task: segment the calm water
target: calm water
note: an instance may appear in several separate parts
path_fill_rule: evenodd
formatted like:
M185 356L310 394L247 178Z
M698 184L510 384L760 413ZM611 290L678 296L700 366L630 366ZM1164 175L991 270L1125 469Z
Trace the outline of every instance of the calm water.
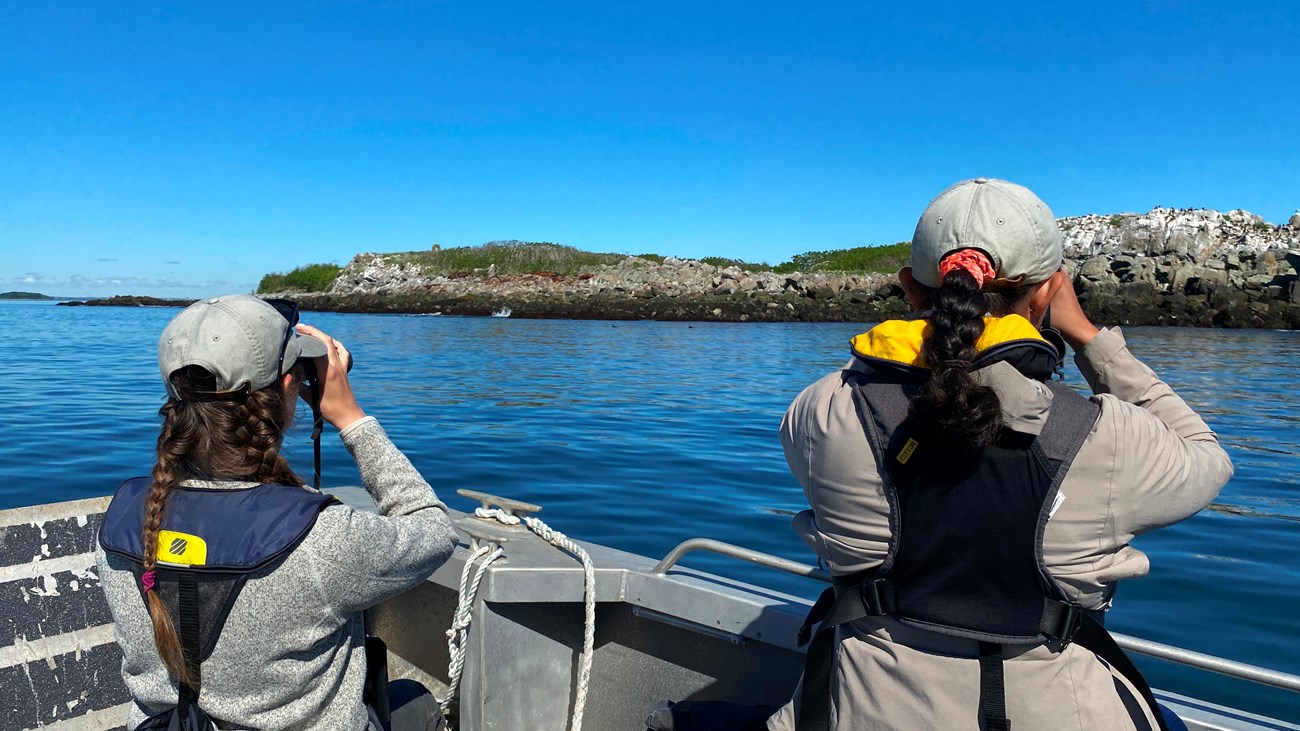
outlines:
M806 506L785 465L775 430L785 406L806 384L847 360L847 340L863 325L618 323L309 314L306 319L346 341L358 361L352 377L360 399L452 507L473 508L453 490L468 487L543 504L545 520L572 536L658 557L687 537L709 536L808 562L812 557L790 529L790 515ZM1151 576L1124 584L1109 623L1118 631L1300 674L1300 402L1290 381L1300 363L1300 332L1134 329L1127 332L1133 349L1201 412L1224 441L1236 464L1236 476L1211 508L1179 525L1142 537L1135 544L1152 558ZM61 308L48 303L0 302L0 508L109 494L123 477L148 473L163 393L154 361L156 338L175 309ZM1282 693L1147 661L1153 685L1300 722L1300 702ZM695 566L813 598L819 585L724 559L688 559ZM326 484L359 484L359 477L341 443L327 435L324 443ZM290 457L303 475L311 473L311 449L302 423L291 437ZM1066 377L1077 386L1083 381L1073 369Z

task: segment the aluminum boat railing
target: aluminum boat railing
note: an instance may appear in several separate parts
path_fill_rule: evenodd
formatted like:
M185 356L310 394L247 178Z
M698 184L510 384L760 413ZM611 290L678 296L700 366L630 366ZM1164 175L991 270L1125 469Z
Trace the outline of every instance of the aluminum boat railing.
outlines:
M1300 675L1231 660L1170 645L1112 632L1117 643L1126 650L1177 664L1300 693ZM664 574L688 553L702 551L723 555L792 574L829 583L832 576L825 569L713 539L693 538L682 542L666 555L652 570L657 574Z

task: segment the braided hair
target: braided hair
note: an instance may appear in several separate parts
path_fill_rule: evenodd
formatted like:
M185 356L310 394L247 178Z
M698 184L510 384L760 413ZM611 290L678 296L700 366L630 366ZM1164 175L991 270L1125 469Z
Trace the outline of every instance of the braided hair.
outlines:
M970 457L997 439L1002 428L1001 407L998 396L992 388L980 384L971 372L978 355L976 344L985 330L985 314L1003 315L1011 312L1027 291L1016 286L983 288L976 276L961 267L945 274L938 289L919 285L929 307L928 324L921 348L921 355L931 375L911 400L908 415L919 440L939 445L949 454L959 459Z
M213 374L197 366L187 366L169 377L181 399L171 399L158 411L162 421L146 504L143 534L143 558L144 586L156 647L165 666L181 683L192 686L192 680L174 623L154 586L153 572L157 561L157 543L167 501L178 484L187 479L219 479L300 486L304 484L280 453L283 436L292 418L290 396L278 382L251 394L243 401L184 401L184 394L216 390Z

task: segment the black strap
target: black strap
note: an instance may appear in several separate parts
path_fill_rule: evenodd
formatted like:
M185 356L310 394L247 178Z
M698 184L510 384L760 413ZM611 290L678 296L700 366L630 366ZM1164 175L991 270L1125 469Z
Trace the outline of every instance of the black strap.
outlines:
M829 613L835 602L836 596L836 587L828 587L818 598L807 615L797 634L797 646L801 647L809 642L812 636L812 629L823 621Z
M189 572L181 572L178 579L178 623L179 639L185 662L192 684L180 683L177 710L179 717L185 718L191 705L198 707L198 698L201 691L201 669L200 612L197 576Z
M387 645L380 637L365 636L366 673L363 686L363 702L372 709L385 730L391 727L391 708L388 696L389 679L387 661Z
M814 637L808 649L799 704L796 708L797 715L796 724L797 731L830 731L830 717L831 681L833 660L836 644L836 627L822 627Z
M1073 604L1046 599L1041 631L1051 639L1059 641L1064 646L1074 642L1095 654L1129 681L1139 693L1162 731L1167 731L1163 715L1144 677L1104 627L1104 613L1085 609Z
M837 590L832 604L828 598L836 589L827 589L818 600L800 632L800 641L820 616L820 625L808 649L797 711L796 731L830 731L831 680L836 642L836 626L864 617L888 614L893 610L893 584L886 580L872 580ZM1161 731L1169 731L1154 696L1140 672L1093 613L1071 604L1047 599L1043 619L1044 634L1066 645L1074 642L1092 652L1127 679L1142 697ZM1001 644L980 642L980 709L987 731L1010 731L1010 723L1005 714L1005 690Z
M321 482L321 434L323 429L321 416L317 415L314 418L312 434L314 459L313 482L313 488L319 490Z
M980 690L979 705L985 731L1011 731L1011 722L1006 716L1005 690L1002 646L995 643L979 642Z
M387 645L381 638L372 635L373 628L371 610L366 610L362 616L363 630L365 637L366 673L363 686L363 702L374 711L384 729L391 728L391 709L388 693L389 677L387 659Z
M321 391L323 387L313 383L311 405L313 417L313 425L311 435L313 443L314 464L313 475L313 488L319 490L321 481L321 437L323 430L323 419L320 409L320 403L322 395Z
M1073 637L1074 642L1091 651L1126 678L1141 695L1161 731L1169 730L1159 706L1149 686L1138 669L1119 646L1107 630L1091 614L1083 613Z
M831 679L837 626L865 617L889 614L895 608L893 586L887 579L865 580L854 586L826 589L814 606L800 631L800 644L813 623L820 617L820 625L808 649L799 704L797 708L797 731L830 731L830 715Z

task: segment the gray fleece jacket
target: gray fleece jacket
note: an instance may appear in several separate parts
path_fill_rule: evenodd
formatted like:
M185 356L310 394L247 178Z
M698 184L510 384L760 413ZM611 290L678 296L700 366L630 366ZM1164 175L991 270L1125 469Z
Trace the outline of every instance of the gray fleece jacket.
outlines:
M377 503L379 515L336 504L325 509L303 542L280 563L252 574L234 604L211 657L204 662L200 706L229 729L367 729L370 719L361 699L365 667L362 611L421 582L450 556L458 541L445 506L373 417L365 417L341 432L342 440L358 464L364 486ZM150 620L138 586L125 559L105 554L101 547L96 558L115 623L116 639L124 654L122 674L136 704L128 716L128 728L176 703L178 690L156 652ZM191 482L186 485L223 489L249 487L245 482Z

